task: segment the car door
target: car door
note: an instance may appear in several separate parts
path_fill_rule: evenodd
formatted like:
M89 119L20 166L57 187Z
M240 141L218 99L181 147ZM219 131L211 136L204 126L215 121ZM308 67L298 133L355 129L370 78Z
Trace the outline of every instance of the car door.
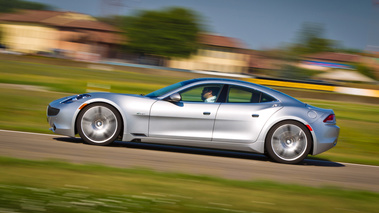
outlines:
M225 103L221 103L216 117L213 138L214 141L236 142L253 142L258 138L259 134L267 120L277 111L281 108L280 103L274 98L266 94L253 89L231 85L228 90L228 94Z
M179 92L181 96L181 101L175 103L164 100L160 100L154 103L151 108L149 127L149 137L155 137L171 139L177 139L198 140L211 141L216 114L220 104L217 100L214 102L204 102L202 95L204 88L212 86L214 88L219 88L215 95L217 97L220 93L223 85L219 84L207 84L193 87Z

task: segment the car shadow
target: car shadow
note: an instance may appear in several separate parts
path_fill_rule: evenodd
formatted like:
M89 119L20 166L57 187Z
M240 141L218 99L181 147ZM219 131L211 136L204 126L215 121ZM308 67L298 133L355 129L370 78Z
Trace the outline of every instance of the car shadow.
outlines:
M62 142L77 143L83 143L83 140L81 138L65 137L56 137L58 138L53 138L54 140Z
M262 154L251 153L247 152L237 151L222 150L202 148L193 147L189 147L170 145L149 143L143 142L130 142L116 141L110 146L113 147L128 148L133 149L154 150L166 152L182 153L191 154L213 156L242 159L246 159L276 163L269 158ZM343 167L346 165L336 162L330 161L326 159L314 158L315 157L310 158L308 157L302 162L296 165L303 166L308 166L331 167ZM80 138L59 137L53 139L62 142L77 143L83 143L83 140Z

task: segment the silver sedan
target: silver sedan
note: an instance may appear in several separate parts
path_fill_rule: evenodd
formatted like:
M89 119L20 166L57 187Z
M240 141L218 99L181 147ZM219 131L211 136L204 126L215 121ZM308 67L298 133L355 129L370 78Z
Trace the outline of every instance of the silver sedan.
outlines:
M333 110L314 107L273 89L244 81L215 78L202 78L184 81L166 87L144 96L138 95L107 93L91 93L72 96L63 98L50 103L47 110L48 122L55 133L74 137L77 133L87 144L98 145L108 145L116 140L145 142L244 151L266 154L275 161L283 163L299 163L309 154L316 155L336 146L339 130Z

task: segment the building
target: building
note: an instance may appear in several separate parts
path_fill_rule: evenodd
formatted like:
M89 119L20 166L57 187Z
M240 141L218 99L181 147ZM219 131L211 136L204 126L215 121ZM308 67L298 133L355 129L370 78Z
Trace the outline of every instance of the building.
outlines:
M10 50L18 52L27 53L53 52L63 54L69 57L86 60L96 60L101 57L110 57L115 46L119 45L123 42L123 38L119 35L120 31L112 26L98 21L94 18L88 15L72 12L47 11L27 10L22 10L16 13L0 14L0 25L2 34L2 39L1 43Z
M215 35L205 34L200 34L198 38L200 46L196 54L187 59L173 59L169 60L167 66L174 68L195 70L208 71L215 71L227 73L245 73L248 71L249 63L249 55L248 55L245 47L237 39Z
M43 53L63 55L69 58L90 61L96 61L102 58L119 58L120 56L117 51L117 47L127 40L121 36L121 31L110 25L97 21L95 18L88 15L74 12L23 10L14 13L0 14L0 31L2 34L2 40L0 43L6 46L9 50L28 54ZM205 34L199 34L198 39L200 46L196 54L187 59L182 59L176 58L166 61L166 66L174 68L210 71L215 71L229 73L247 73L249 66L249 55L241 42L234 38ZM141 56L137 59L141 62Z
M300 67L310 69L324 71L323 73L318 74L313 78L324 80L345 81L364 82L368 82L375 83L376 81L370 77L366 76L358 71L359 65L364 65L377 72L375 68L376 63L372 58L361 56L362 55L344 53L332 52L324 52L320 53L317 53L304 56L304 61L300 65ZM372 74L375 75L375 73Z
M282 65L284 62L263 52L254 50L249 50L248 52L250 57L248 73L254 75L259 75L268 76L272 75L272 72L280 70Z
M300 66L301 67L309 69L319 70L340 69L354 69L354 66L352 64L360 62L361 58L361 56L353 54L342 53L334 52L323 52L321 53L317 53L304 56L305 59Z

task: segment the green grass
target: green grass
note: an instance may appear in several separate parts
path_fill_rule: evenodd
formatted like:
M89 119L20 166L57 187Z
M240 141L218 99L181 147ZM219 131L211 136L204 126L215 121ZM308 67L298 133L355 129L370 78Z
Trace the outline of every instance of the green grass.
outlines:
M0 86L0 129L6 129L49 133L45 113L48 103L54 100L74 93L77 94L85 92L89 83L109 86L110 92L146 94L164 86L187 79L204 76L181 72L174 72L137 68L121 68L107 71L84 68L86 64L76 62L57 60L55 65L53 60L48 60L46 64L32 63L35 58L22 58L23 61L7 60L2 60L0 54L0 83L20 84L25 85L43 86L49 91L37 91L15 87ZM335 161L379 165L379 130L379 109L377 105L348 103L317 100L301 100L307 103L324 108L331 108L336 112L338 126L342 127L337 147L315 157Z
M1 71L1 76L0 83L23 84L29 85L44 86L54 91L76 93L82 93L86 91L88 83L92 83L111 86L112 92L146 93L170 84L173 82L178 82L183 80L186 78L181 78L153 75L148 75L144 73L121 71L106 71L83 68L67 67L54 65L38 64L21 62L5 61L0 61Z
M324 187L317 188L294 185L281 184L265 181L245 181L227 180L219 178L172 173L162 173L144 169L122 169L93 165L80 165L54 161L39 161L21 160L0 157L0 212L242 212L274 212L289 212L293 213L300 212L377 212L379 193Z

